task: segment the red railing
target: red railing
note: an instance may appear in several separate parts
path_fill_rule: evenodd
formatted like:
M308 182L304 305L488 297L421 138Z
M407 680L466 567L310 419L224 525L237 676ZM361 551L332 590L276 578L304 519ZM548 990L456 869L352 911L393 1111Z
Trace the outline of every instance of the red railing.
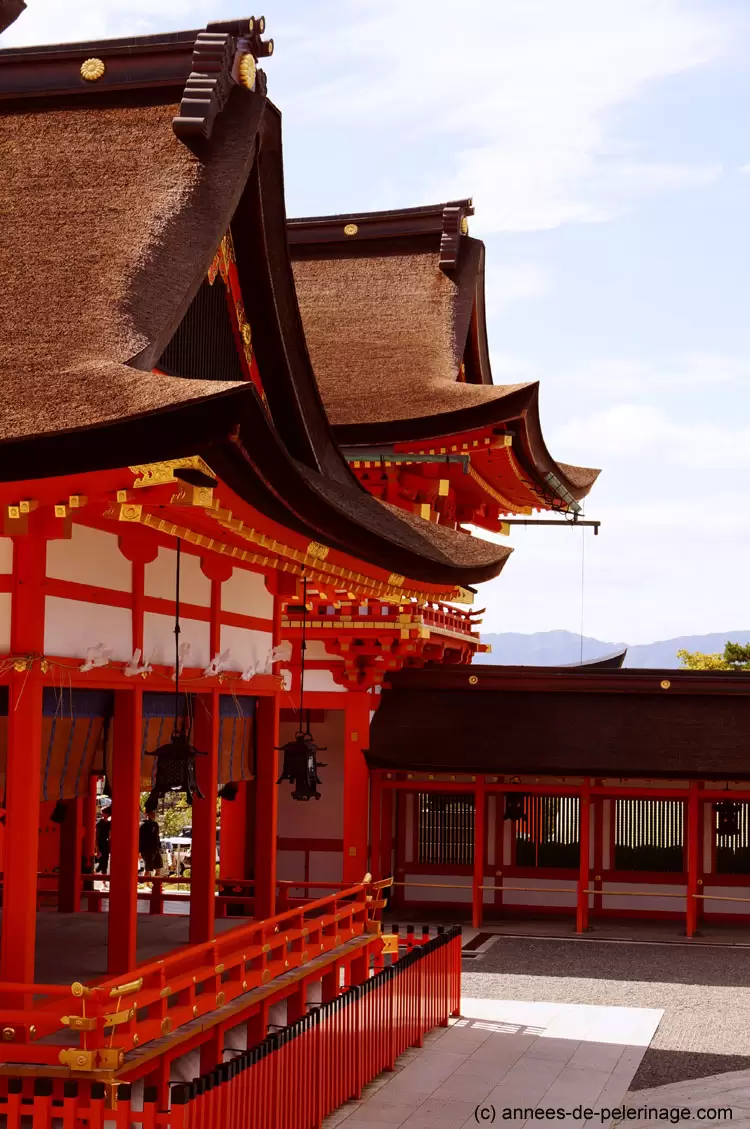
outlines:
M4 1043L1 1058L6 1063L62 1064L76 1070L117 1069L127 1051L168 1034L184 1024L212 1012L240 996L366 933L371 904L367 900L368 885L360 884L313 901L308 901L275 917L229 930L208 944L191 946L139 967L126 977L87 986L77 982L68 988L51 985L0 983ZM71 1037L67 1047L42 1041L67 1030ZM67 998L71 1012L61 1022L62 998Z
M384 1070L393 1069L397 1059L409 1046L420 1046L426 1033L460 1011L461 930L456 928L411 949L402 959L319 1007L291 1025L191 1083L172 1087L171 1110L159 1110L155 1093L147 1088L141 1109L134 1109L130 1085L117 1086L108 1100L103 1083L65 1082L60 1096L50 1079L38 1078L25 1090L21 1079L11 1078L6 1097L0 1097L0 1115L8 1129L21 1129L28 1119L35 1129L51 1129L53 1121L64 1129L132 1129L135 1125L144 1129L224 1129L317 1129L325 1117L348 1100L359 1097L365 1085Z
M148 901L148 913L156 915L164 914L166 902L183 904L188 908L190 901L191 876L162 875L138 879L138 901ZM252 917L254 909L254 881L250 879L217 878L216 917L226 917L228 908L239 909L239 916ZM110 898L109 875L85 873L79 876L82 910L90 912L102 912L103 906ZM293 890L337 891L345 888L344 882L317 882L290 880L278 880L277 885L277 907L280 912L304 902L305 898L291 896ZM37 909L54 909L58 905L60 872L39 872L38 878ZM2 895L3 877L0 873L0 900ZM95 888L94 883L107 883L106 887ZM141 889L147 885L151 889Z

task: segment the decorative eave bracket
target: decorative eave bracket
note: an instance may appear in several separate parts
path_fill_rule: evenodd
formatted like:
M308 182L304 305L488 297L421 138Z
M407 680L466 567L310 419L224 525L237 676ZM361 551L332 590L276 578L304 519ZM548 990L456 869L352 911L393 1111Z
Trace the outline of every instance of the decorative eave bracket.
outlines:
M461 235L468 235L468 217L474 214L473 202L469 200L444 205L442 216L442 230L439 259L439 265L442 270L448 272L454 270L458 264Z
M233 21L209 24L206 30L197 35L193 52L191 70L186 83L178 114L173 120L173 128L177 137L196 153L210 139L216 117L225 107L234 86L239 85L251 91L265 92L265 76L257 67L258 60L273 53L273 40L263 41L261 36L265 29L265 17L243 21Z

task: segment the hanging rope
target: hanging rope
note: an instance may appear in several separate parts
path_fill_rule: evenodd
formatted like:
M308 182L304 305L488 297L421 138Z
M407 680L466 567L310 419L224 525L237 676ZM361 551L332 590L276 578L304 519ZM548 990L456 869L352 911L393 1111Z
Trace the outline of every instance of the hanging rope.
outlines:
M180 648L179 644L180 638L180 580L181 558L181 540L178 536L176 543L175 600L175 626L174 630L175 640L175 690L173 735L177 735L179 720L179 695L180 673Z
M580 662L583 663L584 637L584 603L585 581L585 533L582 529L581 534L581 600L580 623Z

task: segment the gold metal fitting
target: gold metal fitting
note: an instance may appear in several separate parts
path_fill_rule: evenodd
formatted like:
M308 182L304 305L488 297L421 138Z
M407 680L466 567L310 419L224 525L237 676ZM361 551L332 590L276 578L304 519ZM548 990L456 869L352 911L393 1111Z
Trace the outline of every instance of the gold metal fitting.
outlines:
M671 683L670 681L665 679L661 681L660 686L662 689L667 690L671 687Z
M216 994L216 1006L219 1007L223 1006L225 1002L225 994L222 990Z
M241 58L239 65L239 76L241 84L247 89L251 91L255 89L257 72L255 60L251 53L245 53Z
M167 1016L162 1020L161 1027L161 1034L166 1035L170 1033L172 1029L172 1021L171 1017Z
M97 81L104 75L106 68L104 63L101 59L95 58L89 58L82 63L80 69L80 73L83 79L90 82Z
M349 223L344 226L344 234L347 236L355 236L358 232L358 225L353 223Z
M15 1038L16 1033L15 1028L8 1026L2 1029L2 1040L8 1042L12 1042Z
M270 969L264 969L262 973L261 979L263 984L268 983L271 979L271 973Z
M197 1005L193 1005L192 1013L194 1018L197 1018L199 1010Z
M248 990L248 984L247 980L243 980L242 983L242 988L243 992Z
M479 680L477 675L472 675L468 677L468 681L470 685L474 685L478 684Z

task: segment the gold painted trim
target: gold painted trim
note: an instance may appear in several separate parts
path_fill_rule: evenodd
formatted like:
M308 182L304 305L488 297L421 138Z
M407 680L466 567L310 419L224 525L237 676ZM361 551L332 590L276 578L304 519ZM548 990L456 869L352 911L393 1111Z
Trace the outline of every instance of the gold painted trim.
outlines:
M128 468L133 474L139 476L132 484L133 488L143 488L180 481L174 477L174 470L186 468L195 469L213 478L217 477L205 461L200 456L191 456L183 458L146 464L133 465Z

